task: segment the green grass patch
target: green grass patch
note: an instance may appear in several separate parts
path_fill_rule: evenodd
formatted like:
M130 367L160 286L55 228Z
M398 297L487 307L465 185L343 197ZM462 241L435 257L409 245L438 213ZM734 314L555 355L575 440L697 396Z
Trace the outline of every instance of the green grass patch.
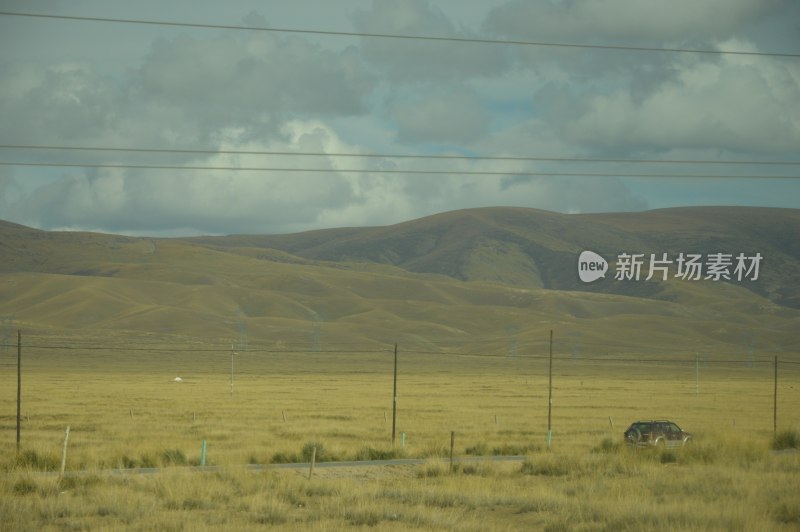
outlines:
M187 465L188 461L184 453L179 449L166 449L162 454L162 463L165 465L171 465L180 466Z
M777 433L773 438L771 446L773 450L800 449L800 432L793 430L785 430Z
M389 460L397 459L405 457L405 452L401 449L396 448L382 449L378 449L368 446L366 447L362 447L355 455L354 459L358 461Z
M51 453L43 453L32 449L22 451L16 458L15 466L19 468L29 469L39 471L55 471L60 467L60 462L57 456Z

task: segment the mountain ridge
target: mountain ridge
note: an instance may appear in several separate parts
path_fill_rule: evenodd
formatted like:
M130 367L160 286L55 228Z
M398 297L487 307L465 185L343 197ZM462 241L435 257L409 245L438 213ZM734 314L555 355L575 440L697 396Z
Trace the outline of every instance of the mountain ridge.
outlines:
M757 340L759 349L780 350L796 346L799 311L790 304L798 286L796 242L786 233L798 230L799 211L722 210L709 214L698 210L616 215L566 215L526 209L493 208L451 212L386 227L333 229L292 235L254 235L160 239L81 232L47 232L0 221L0 317L10 317L38 335L117 337L124 343L155 335L170 343L200 340L228 344L246 329L254 345L278 350L290 345L313 349L320 341L333 345L380 346L400 341L421 348L468 349L472 352L505 353L513 343L523 350L540 350L548 329L555 328L563 342L580 342L589 352L693 352L703 349L739 355ZM577 278L577 256L585 248L610 255L619 251L669 251L691 244L690 252L704 246L711 251L761 251L765 256L764 277L755 283L671 280L663 282L601 280L584 286Z
M491 207L446 212L389 226L317 230L289 235L233 235L225 237L195 237L184 240L202 244L250 246L273 248L310 260L364 262L393 265L412 272L441 274L463 281L480 280L562 290L576 290L656 297L660 291L658 286L648 283L601 282L587 285L580 282L576 274L577 258L582 250L593 250L610 261L622 252L651 254L705 253L763 254L761 283L750 283L747 288L782 305L800 309L800 210L750 207L683 207L630 213L564 214L527 208Z

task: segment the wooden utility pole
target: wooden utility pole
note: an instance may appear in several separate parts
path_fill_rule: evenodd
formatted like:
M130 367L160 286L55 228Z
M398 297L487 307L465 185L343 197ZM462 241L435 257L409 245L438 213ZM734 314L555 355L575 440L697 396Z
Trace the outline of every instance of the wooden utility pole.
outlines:
M778 379L778 357L779 356L775 355L774 360L774 392L773 415L773 427L774 437L778 436L777 435L777 401Z
M397 398L397 344L395 344L394 349L394 362L393 385L393 407L392 430L392 445L396 444L395 443L396 433L396 420Z
M695 361L696 363L696 395L699 395L699 354L696 353Z
M553 331L551 328L550 332L549 353L549 374L548 397L548 419L547 442L548 449L550 449L552 438L552 372L553 352L552 348L553 344Z
M21 415L21 330L18 330L17 363L17 405L16 428L16 450L18 454L20 450Z

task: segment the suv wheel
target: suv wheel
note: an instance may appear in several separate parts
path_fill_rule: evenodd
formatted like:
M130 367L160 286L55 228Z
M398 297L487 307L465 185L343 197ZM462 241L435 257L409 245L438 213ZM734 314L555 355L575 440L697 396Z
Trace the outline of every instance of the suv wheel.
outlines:
M633 444L639 443L641 440L642 436L641 432L637 429L634 428L628 432L626 436L629 442Z

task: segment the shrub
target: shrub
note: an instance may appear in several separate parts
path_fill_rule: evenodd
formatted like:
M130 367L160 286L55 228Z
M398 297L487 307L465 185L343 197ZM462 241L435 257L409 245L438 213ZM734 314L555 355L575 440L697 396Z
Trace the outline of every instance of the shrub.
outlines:
M279 452L272 455L270 462L274 464L299 463L303 460L297 454L284 452Z
M179 449L166 449L162 454L162 460L165 465L187 465L187 460L185 454Z
M540 445L536 444L525 444L521 445L506 444L492 448L492 455L503 456L519 456L528 454L534 452L540 452L542 449Z
M788 525L800 524L800 505L794 502L788 502L784 500L777 504L773 511L773 517L777 522Z
M675 463L678 461L678 457L675 452L669 451L664 451L660 453L660 462L663 464Z
M378 460L390 460L403 457L405 453L400 449L395 448L389 449L377 449L368 446L362 448L356 453L355 460L363 461Z
M619 452L622 448L623 444L620 442L607 437L602 440L599 445L592 450L592 452L597 453L603 453L607 454Z
M59 487L65 490L77 490L81 492L86 492L90 488L99 484L100 484L101 480L97 475L92 474L90 475L69 475L64 477L60 480Z
M130 457L127 455L122 455L119 460L119 467L123 469L132 469L138 467L138 461L134 458Z
M351 526L361 526L376 527L382 520L382 515L377 510L371 509L365 509L361 510L349 510L345 512L345 517Z
M467 455L484 456L489 454L489 449L488 445L484 442L480 442L464 450Z
M56 470L60 465L60 463L56 456L51 454L43 454L31 449L24 451L17 456L16 463L17 467L27 468L35 470L45 471Z
M37 484L32 480L28 478L22 478L15 483L13 487L13 492L17 495L27 495L32 494L36 492L38 488Z
M772 450L800 449L800 433L794 430L785 430L777 433L774 437L772 443Z
M719 454L719 449L715 448L712 444L706 443L701 444L694 443L684 448L682 452L683 455L682 460L688 463L695 462L706 464L712 464L716 462Z
M270 461L274 464L310 462L316 447L315 462L334 461L338 458L327 451L323 443L316 441L310 441L305 443L300 452L300 453L282 452L274 453Z
M144 468L154 468L158 467L158 460L152 455L148 453L144 453L140 456L139 463L139 467Z
M433 478L443 476L448 474L449 468L444 464L438 461L433 461L425 463L423 467L417 470L417 478Z
M523 474L547 476L565 476L580 469L580 465L577 461L565 456L551 455L538 457L536 461L526 460L521 467L521 471Z
M447 447L433 443L425 446L420 455L427 458L445 458L449 456L449 447Z
M313 441L309 441L303 446L301 454L304 462L310 462L314 454L314 450L316 447L315 461L318 462L328 461L328 457L324 446L321 442Z

